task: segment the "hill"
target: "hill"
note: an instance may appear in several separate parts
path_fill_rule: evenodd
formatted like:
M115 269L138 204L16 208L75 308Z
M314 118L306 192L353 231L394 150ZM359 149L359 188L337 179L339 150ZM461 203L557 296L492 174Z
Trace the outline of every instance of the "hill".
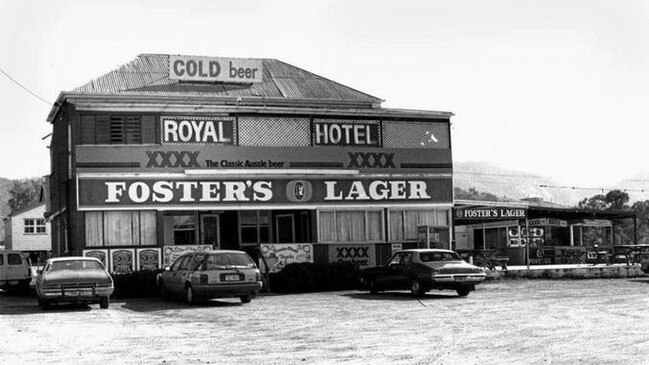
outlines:
M594 195L593 191L550 188L554 186L561 186L562 184L550 178L519 171L504 169L490 163L480 162L454 162L454 186L466 190L473 188L480 192L493 194L501 198L517 200L528 198L541 198L546 201L564 205L576 205L579 200Z

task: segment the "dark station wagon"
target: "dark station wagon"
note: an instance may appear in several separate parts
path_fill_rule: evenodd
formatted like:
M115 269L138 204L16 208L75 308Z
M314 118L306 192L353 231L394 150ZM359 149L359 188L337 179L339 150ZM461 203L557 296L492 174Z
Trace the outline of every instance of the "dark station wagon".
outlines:
M433 289L445 289L454 290L461 296L466 296L475 289L475 285L485 280L486 276L484 269L467 263L455 251L436 249L414 249L397 251L390 259L386 265L361 270L361 278L364 284L371 293L388 290L410 290L415 296L420 296Z

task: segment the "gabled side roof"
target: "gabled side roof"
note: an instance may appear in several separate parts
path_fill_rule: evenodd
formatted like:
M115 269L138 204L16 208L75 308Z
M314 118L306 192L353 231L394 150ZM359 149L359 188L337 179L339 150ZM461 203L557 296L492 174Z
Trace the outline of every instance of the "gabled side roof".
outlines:
M72 93L89 94L128 94L142 96L149 95L187 96L242 97L299 99L340 100L364 104L370 107L380 105L381 99L317 75L275 59L261 59L263 66L263 82L254 84L223 84L213 83L207 84L180 82L169 78L169 64L170 54L141 54L133 60L106 74L74 89Z

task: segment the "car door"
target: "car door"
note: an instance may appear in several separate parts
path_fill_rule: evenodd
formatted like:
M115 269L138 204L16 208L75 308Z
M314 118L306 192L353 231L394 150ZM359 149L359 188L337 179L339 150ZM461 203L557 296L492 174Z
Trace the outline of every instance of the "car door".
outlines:
M4 253L0 252L0 286L2 286L7 278L6 275L5 257Z
M26 279L29 275L29 267L22 255L18 253L8 253L6 256L6 275L8 280L22 280Z
M400 289L403 285L403 278L404 264L403 266L404 257L408 254L403 252L396 252L389 261L385 268L385 270L382 274L380 278L377 278L377 282L382 288L389 289Z
M191 258L191 255L183 255L175 261L170 268L169 271L165 271L163 278L164 284L168 292L177 294L184 292L184 284L182 281L181 268L183 264L188 262Z

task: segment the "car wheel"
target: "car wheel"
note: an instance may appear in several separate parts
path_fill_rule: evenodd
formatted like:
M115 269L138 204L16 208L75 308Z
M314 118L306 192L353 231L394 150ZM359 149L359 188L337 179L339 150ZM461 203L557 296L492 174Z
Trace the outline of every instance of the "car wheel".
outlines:
M469 295L470 291L470 289L468 288L460 288L456 290L458 295L461 297L465 297Z
M378 292L379 291L377 286L375 280L370 280L368 284L369 290L371 294L377 294Z
M250 303L252 299L252 296L248 294L249 295L244 295L240 297L240 299L242 303Z
M49 301L46 300L41 298L42 297L38 297L38 305L41 309L46 310L44 309L49 309L50 305Z
M99 304L101 309L105 309L109 308L109 297L107 296L103 296L105 297L100 297Z
M425 291L420 280L416 279L413 279L411 283L411 293L416 296L422 296L425 292Z
M192 305L196 304L197 298L196 299L196 294L191 285L187 285L186 288L186 294L185 298L187 303L190 305Z
M165 286L164 282L161 282L160 285L160 296L163 301L167 301L169 298L169 294Z

